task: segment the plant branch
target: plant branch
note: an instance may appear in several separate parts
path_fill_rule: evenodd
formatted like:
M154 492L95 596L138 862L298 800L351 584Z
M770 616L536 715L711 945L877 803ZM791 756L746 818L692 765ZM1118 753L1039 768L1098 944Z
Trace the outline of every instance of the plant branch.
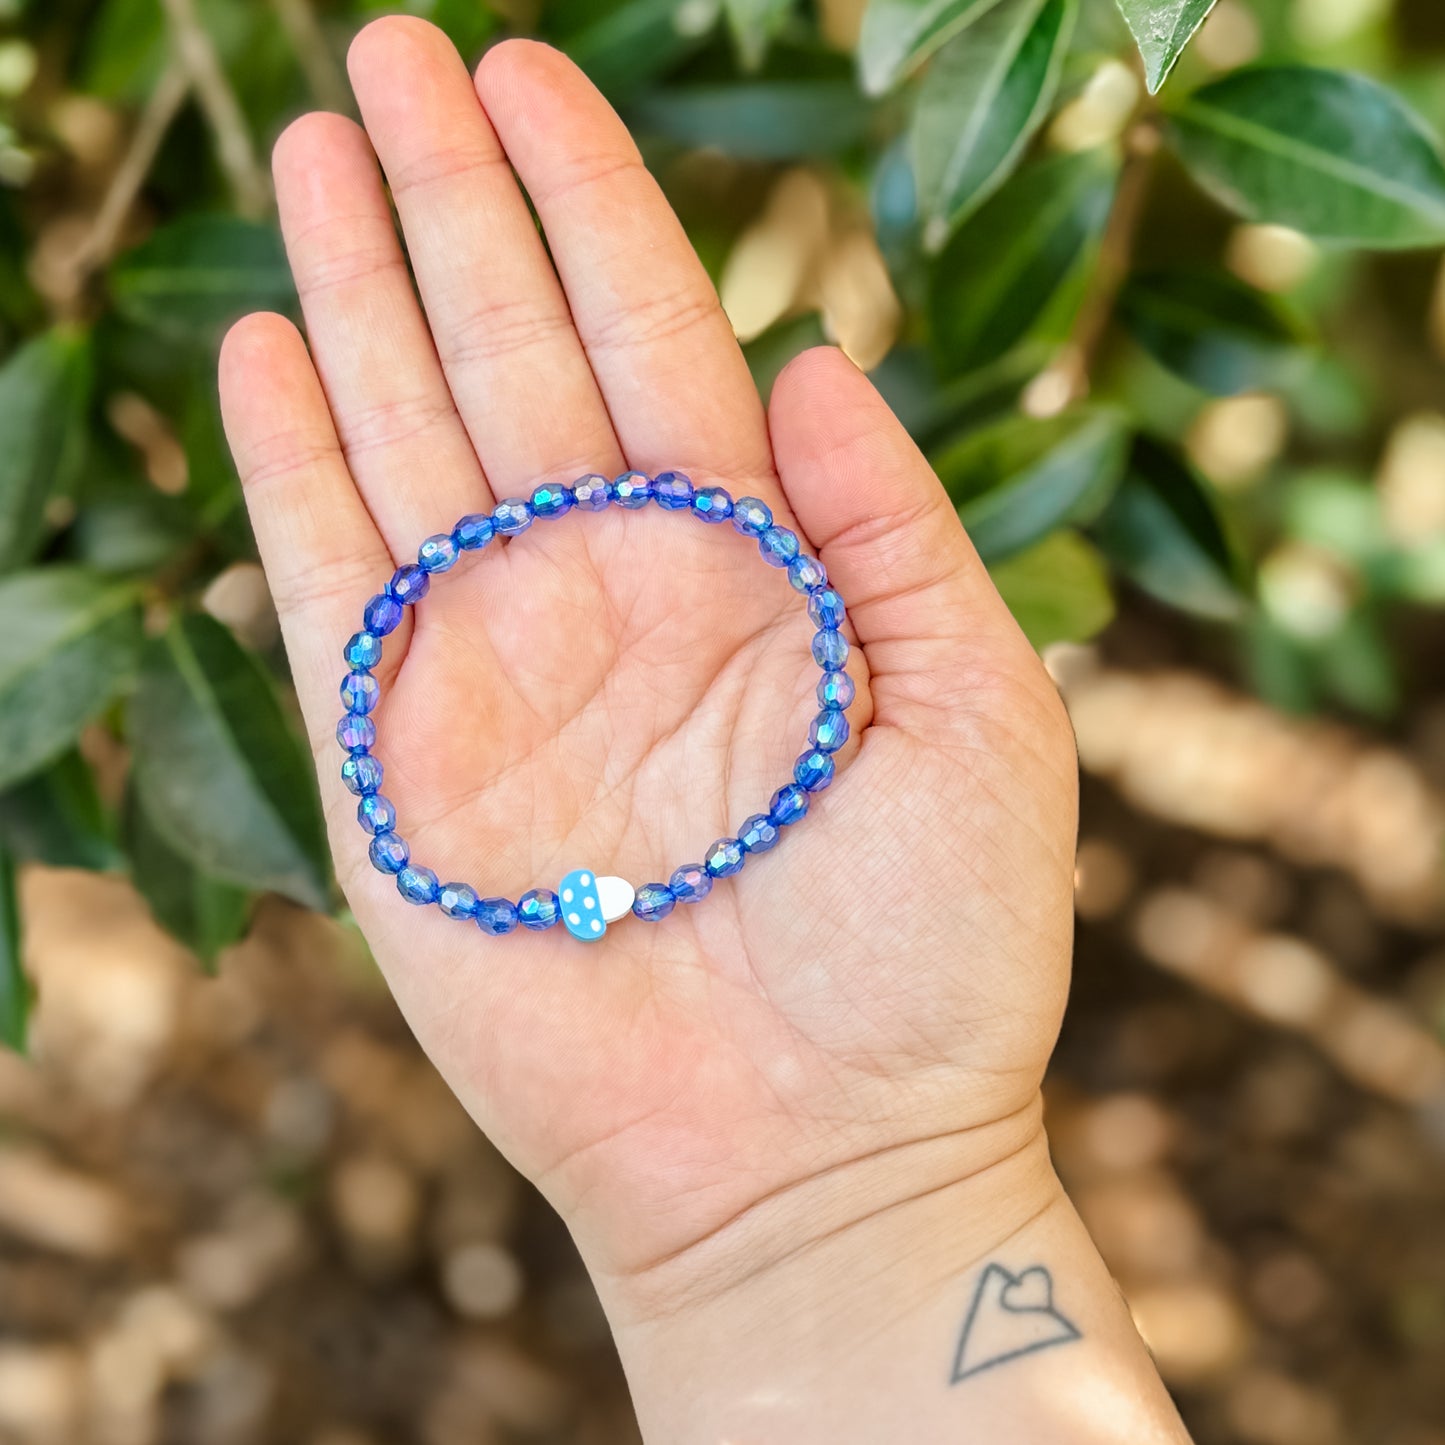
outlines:
M273 6L285 31L314 98L322 108L340 113L349 113L352 108L351 92L337 63L310 0L273 0Z

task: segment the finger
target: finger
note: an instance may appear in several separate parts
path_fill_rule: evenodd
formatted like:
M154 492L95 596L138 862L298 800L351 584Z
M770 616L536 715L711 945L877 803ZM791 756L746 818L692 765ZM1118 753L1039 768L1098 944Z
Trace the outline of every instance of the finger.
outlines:
M780 501L761 401L718 296L675 215L615 111L573 62L546 44L512 39L489 50L477 69L476 89L539 216L580 336L628 461L647 471L677 466L697 479L722 480L739 492L752 491L771 504Z
M544 477L568 478L589 470L620 471L623 457L552 266L496 135L482 110L460 57L442 31L411 17L388 17L364 28L352 44L348 62L356 96L373 145L390 182L430 326L453 396L495 494L510 495Z
M272 158L281 223L306 320L312 352L350 472L396 561L408 559L425 536L448 529L465 513L489 509L493 501L466 431L456 411L410 281L374 156L362 130L346 117L316 112L293 123L279 139Z
M347 638L361 627L362 609L392 570L391 558L348 474L318 378L296 327L282 316L258 312L233 325L220 350L219 375L223 419L272 595L278 609L296 687L313 745L318 752L331 739L341 708L337 687L345 670L340 651ZM386 646L393 659L405 651L395 633Z
M940 482L899 421L867 377L837 348L815 347L793 360L778 377L770 397L770 430L782 480L800 524L847 604L849 620L865 649L877 717L885 721L891 708L919 704L948 708L986 673L1006 668L1037 668L1037 661L971 545Z

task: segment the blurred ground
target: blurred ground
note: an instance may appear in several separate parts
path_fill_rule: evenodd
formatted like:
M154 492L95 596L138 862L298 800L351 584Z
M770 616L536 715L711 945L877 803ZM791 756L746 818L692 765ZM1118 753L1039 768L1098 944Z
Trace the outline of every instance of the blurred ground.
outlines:
M1419 706L1395 743L1336 725L1289 720L1191 671L1139 664L1169 655L1144 616L1115 628L1105 655L1072 651L1051 658L1075 717L1086 774L1076 992L1050 1084L1050 1121L1058 1162L1203 1445L1445 1445L1445 954L1438 872L1445 821L1445 706ZM30 959L42 987L34 1066L0 1056L0 1440L7 1445L503 1445L503 1441L617 1445L637 1439L606 1327L563 1229L478 1134L426 1065L348 930L273 901L212 981L158 931L122 881L35 869L23 879Z

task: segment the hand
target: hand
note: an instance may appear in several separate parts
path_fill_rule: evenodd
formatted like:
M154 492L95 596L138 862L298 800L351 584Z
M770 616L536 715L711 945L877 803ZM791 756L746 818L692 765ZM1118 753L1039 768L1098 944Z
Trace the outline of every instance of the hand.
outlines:
M1077 782L1071 734L1057 694L976 558L936 477L867 379L833 348L813 349L785 369L765 413L713 288L625 128L580 71L546 45L512 40L490 50L473 81L441 33L414 19L376 21L353 44L349 67L366 130L334 114L305 116L282 136L274 156L279 208L312 348L279 316L249 316L228 335L220 366L224 410L321 775L339 880L420 1041L477 1121L567 1218L620 1328L704 1304L895 1207L997 1175L974 1230L982 1252L1052 1199L1038 1093L1066 997ZM497 939L406 902L369 863L334 741L342 647L370 596L425 537L536 483L628 468L682 468L696 481L763 498L822 560L848 603L859 695L837 780L775 850L657 926L628 917L588 947L558 929ZM462 560L386 643L377 751L415 861L511 899L581 865L641 882L664 878L766 804L789 773L816 707L803 601L733 531L650 510L540 522L523 538ZM416 305L376 161L393 192L424 309ZM510 168L537 207L556 272Z

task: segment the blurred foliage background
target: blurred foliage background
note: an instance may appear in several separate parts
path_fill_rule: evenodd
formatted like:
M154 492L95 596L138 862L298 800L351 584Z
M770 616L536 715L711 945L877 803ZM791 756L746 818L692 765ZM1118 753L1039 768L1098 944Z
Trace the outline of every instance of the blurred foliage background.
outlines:
M791 354L828 338L868 369L935 464L1004 594L1055 672L1074 715L1086 777L1078 992L1049 1090L1058 1161L1203 1445L1441 1445L1445 1440L1445 1077L1441 851L1445 825L1445 274L1445 10L1415 0L415 0L471 60L504 34L538 34L571 53L623 112L709 267L763 392ZM614 1359L566 1239L437 1087L363 962L339 908L271 607L216 414L214 351L225 324L250 308L295 309L265 159L284 122L306 108L352 109L342 62L350 34L385 7L350 0L0 0L0 1037L37 1059L0 1058L0 1441L606 1442L634 1438Z

